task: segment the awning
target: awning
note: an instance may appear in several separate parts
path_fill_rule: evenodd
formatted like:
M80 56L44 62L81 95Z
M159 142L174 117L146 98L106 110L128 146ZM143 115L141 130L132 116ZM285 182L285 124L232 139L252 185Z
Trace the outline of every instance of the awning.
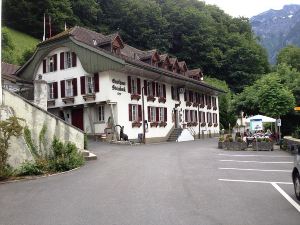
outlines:
M262 122L276 122L276 119L269 117L261 115L257 115L250 117L246 119L246 122L250 123L251 120L262 120Z

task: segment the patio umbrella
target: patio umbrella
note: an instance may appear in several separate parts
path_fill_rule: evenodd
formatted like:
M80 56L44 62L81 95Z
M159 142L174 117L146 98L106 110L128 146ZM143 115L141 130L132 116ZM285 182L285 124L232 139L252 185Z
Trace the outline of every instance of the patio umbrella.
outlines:
M272 123L276 122L276 119L269 117L261 115L256 115L251 117L250 117L246 119L246 122L250 123L251 120L262 120L263 123L267 122L271 122Z

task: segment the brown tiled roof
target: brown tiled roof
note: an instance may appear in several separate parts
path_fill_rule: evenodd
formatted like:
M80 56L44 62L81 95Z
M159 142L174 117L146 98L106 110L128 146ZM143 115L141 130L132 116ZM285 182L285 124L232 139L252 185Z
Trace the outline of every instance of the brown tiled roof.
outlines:
M165 61L168 56L168 54L162 54L161 56L160 54L160 59L161 61Z
M187 74L189 77L196 76L200 76L198 75L202 76L202 72L200 68L196 68L198 69L189 70L188 69Z
M16 71L21 67L16 65L15 65L3 62L1 64L1 73L2 75L11 76L16 76L14 75Z
M182 62L178 62L179 66L182 71L186 71L184 70L187 69L187 65L185 61L180 61ZM184 69L184 67L185 67L185 68Z
M177 58L170 58L170 62L173 66L176 62L177 61L178 62Z

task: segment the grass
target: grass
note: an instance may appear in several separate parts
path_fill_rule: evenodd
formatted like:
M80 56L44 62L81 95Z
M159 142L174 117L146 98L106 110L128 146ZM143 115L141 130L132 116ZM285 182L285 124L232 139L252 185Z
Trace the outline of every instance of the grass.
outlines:
M15 30L8 27L5 27L9 34L12 39L13 43L15 47L15 53L17 57L20 57L26 49L31 49L36 47L36 45L41 41L37 39L32 37L32 36L26 34Z

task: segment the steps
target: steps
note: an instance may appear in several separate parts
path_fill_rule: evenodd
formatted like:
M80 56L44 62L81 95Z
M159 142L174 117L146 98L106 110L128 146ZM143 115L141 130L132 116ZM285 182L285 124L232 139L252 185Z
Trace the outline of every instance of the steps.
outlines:
M167 141L169 142L173 142L177 141L178 138L182 132L182 129L180 128L175 128L171 133Z
M84 157L86 161L97 160L97 156L89 151L85 150L80 150L80 151Z

